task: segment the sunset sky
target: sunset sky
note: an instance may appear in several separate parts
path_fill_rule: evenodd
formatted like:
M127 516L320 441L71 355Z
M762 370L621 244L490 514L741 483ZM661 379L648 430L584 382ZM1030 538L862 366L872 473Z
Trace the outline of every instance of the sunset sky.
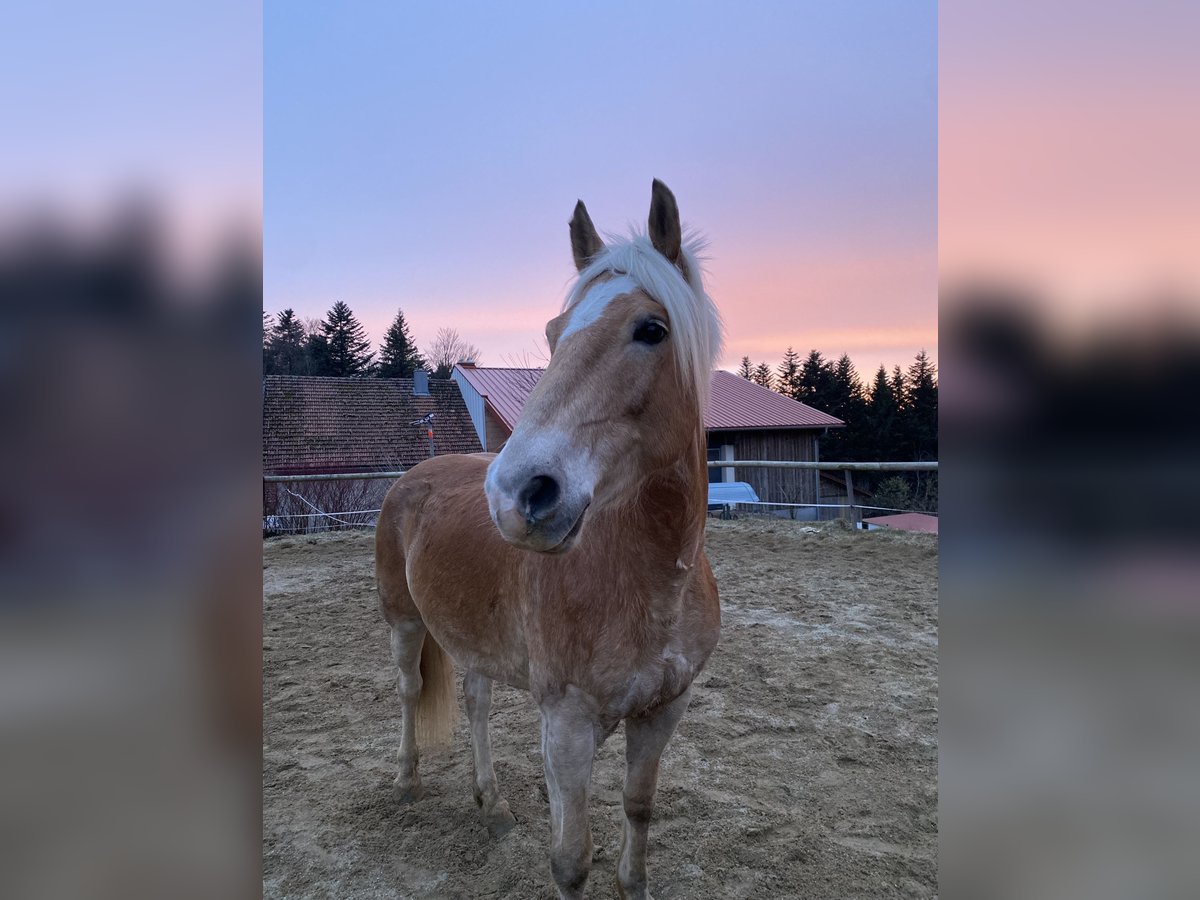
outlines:
M482 349L484 365L540 363L544 322L556 313L573 274L566 222L581 197L601 231L622 232L646 219L652 177L662 178L676 194L684 221L709 238L708 285L728 324L723 367L734 368L743 354L776 365L786 347L850 355L866 377L881 363L906 365L922 347L937 359L937 21L934 3L603 4L266 4L264 72L265 306L270 313L291 306L303 317L320 317L336 299L350 304L376 344L400 306L423 348L440 326L451 326Z

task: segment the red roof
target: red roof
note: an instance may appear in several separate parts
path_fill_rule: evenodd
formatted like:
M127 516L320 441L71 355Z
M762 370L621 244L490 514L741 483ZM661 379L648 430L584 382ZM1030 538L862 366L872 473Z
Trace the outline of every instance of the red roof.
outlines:
M710 430L767 429L833 427L845 426L843 421L798 401L791 399L727 371L719 370L713 372L709 402L705 414L705 427Z
M898 514L864 518L863 522L872 525L888 528L918 532L938 533L938 517L922 513L904 513Z
M455 369L477 392L487 400L488 404L509 430L513 430L529 394L537 383L544 369L535 368L485 368L459 365Z
M705 427L709 430L750 430L839 427L845 425L841 420L728 372L717 369L712 375L710 399L705 414ZM487 399L489 405L510 431L514 428L526 400L544 370L523 368L486 368L459 366L457 370L476 391Z

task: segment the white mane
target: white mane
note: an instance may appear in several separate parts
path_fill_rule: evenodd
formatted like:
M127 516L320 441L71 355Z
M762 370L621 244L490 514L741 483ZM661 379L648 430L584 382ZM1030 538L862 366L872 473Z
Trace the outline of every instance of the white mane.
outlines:
M705 244L695 235L686 237L681 250L688 277L654 248L649 237L640 232L628 238L615 239L606 234L606 246L580 274L563 304L563 313L580 303L586 292L585 288L597 277L606 273L625 275L667 310L670 338L684 384L692 384L701 411L705 409L713 369L723 345L723 326L717 307L704 290L699 259Z

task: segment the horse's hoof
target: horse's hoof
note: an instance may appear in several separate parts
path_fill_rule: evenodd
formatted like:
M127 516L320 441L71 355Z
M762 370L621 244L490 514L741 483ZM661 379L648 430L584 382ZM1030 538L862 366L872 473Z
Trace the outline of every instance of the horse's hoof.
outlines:
M654 900L645 883L627 890L618 877L616 883L619 897L623 900Z
M516 820L506 804L495 807L491 814L486 817L485 822L490 835L494 839L499 839L509 832L516 824Z
M394 784L392 790L393 797L398 804L405 805L413 803L421 799L424 793L422 784L419 779L411 781L397 779Z

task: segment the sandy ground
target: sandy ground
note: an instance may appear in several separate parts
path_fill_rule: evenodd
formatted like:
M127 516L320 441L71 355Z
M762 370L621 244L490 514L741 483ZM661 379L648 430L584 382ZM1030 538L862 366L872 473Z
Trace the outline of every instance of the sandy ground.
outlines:
M937 536L848 530L833 522L819 530L783 520L710 521L707 543L722 595L723 639L696 683L691 706L664 757L650 839L650 888L658 898L773 898L932 897L937 891ZM386 627L377 612L373 573L373 534L351 533L312 538L292 537L264 541L264 893L266 897L554 898L548 862L548 813L539 748L537 711L526 694L497 685L492 718L496 774L519 825L498 841L479 823L470 790L471 764L463 715L455 748L421 760L426 796L414 806L399 808L390 798L399 721ZM624 740L620 728L598 754L591 801L596 854L587 896L616 898L615 869L620 827Z

